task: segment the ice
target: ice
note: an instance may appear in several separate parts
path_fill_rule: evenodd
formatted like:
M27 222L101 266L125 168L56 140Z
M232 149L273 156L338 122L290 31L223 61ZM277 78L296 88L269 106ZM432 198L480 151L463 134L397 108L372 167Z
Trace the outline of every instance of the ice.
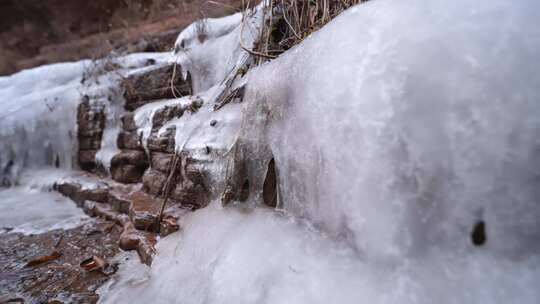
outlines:
M10 228L12 232L28 234L37 234L56 229L70 229L86 223L89 219L71 200L55 192L46 192L36 189L31 189L19 187L0 190L0 229Z
M239 70L251 62L249 54L244 48L253 49L258 39L265 14L265 5L266 1L262 1L259 5L244 12L220 18L208 18L195 22L180 33L175 43L173 62L177 63L181 68L184 78L189 74L191 80L193 93L199 94L219 84L220 91L224 90L228 79L236 78Z
M80 99L80 94L78 90L86 61L54 64L23 71L11 76L0 77L0 179L4 184L16 182L18 175L24 167L56 166L69 169L75 167L73 159L76 150L76 109Z
M532 0L516 1L375 0L348 10L302 43L270 63L249 72L242 136L269 146L273 153L278 171L281 212L260 207L222 207L216 202L181 219L182 231L159 240L152 268L124 264L112 283L101 290L101 303L160 301L166 303L540 303L540 204L540 89L540 3ZM470 235L480 221L484 223L487 241L476 247ZM248 137L257 132L264 134L262 138Z
M300 216L309 218L317 225L346 239L362 254L374 259L398 259L404 256L419 258L428 255L436 248L465 255L471 249L470 234L476 222L482 220L486 222L488 241L484 248L509 259L537 256L540 250L540 195L540 105L540 72L536 57L540 48L538 2L471 1L414 1L409 3L387 0L379 0L351 9L287 54L256 71L250 83L250 95L273 108L273 122L269 128L268 137L280 174L280 192L285 209Z

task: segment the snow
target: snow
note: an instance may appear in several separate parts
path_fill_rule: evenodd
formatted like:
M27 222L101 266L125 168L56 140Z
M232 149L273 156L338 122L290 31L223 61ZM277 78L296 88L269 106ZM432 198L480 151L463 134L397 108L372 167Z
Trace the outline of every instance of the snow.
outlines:
M539 303L540 268L540 179L540 140L540 72L537 55L540 51L540 5L537 1L467 0L446 1L440 0L376 0L350 9L278 59L249 72L241 140L250 138L254 130L263 130L264 137L255 139L269 144L278 167L281 211L245 206L221 207L218 201L181 219L182 231L160 240L152 267L124 264L112 283L101 289L100 303L160 301L166 303L424 303ZM481 246L472 245L470 233L479 220L486 223L487 242ZM203 81L210 88L214 81Z

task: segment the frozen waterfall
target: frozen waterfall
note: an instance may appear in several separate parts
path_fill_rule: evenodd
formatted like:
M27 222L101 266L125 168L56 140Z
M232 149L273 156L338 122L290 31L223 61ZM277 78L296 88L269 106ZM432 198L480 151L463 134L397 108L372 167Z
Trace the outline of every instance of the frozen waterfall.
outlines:
M282 212L257 208L221 208L217 202L182 219L182 232L160 240L152 268L130 264L123 266L117 279L101 289L102 303L148 303L159 297L163 303L534 303L540 302L540 80L540 3L532 0L512 1L375 0L349 10L281 57L250 72L244 111L261 116L263 125L244 124L265 129L263 141L268 142L277 163Z

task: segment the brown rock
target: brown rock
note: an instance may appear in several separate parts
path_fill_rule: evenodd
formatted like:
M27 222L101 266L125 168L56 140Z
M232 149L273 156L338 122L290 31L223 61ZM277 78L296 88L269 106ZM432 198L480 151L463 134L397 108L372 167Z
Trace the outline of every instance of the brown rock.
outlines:
M151 155L151 165L152 169L165 173L167 173L171 165L172 157L173 159L173 154L170 154L158 152L152 152Z
M100 149L101 143L101 134L98 135L100 136L80 136L78 137L79 145L79 149L82 150L96 150Z
M134 150L125 150L115 155L111 160L111 166L116 166L120 165L127 164L135 165L141 167L148 167L148 161L146 155L144 151Z
M142 146L141 144L139 135L135 132L127 132L123 131L125 132L120 132L118 135L117 142L117 146L121 149L142 150Z
M69 198L78 204L82 204L84 201L78 196L80 192L81 188L81 185L77 183L67 182L63 182L65 183L56 184L54 187L56 191Z
M146 234L145 237L141 238L137 250L140 259L142 263L143 263L150 266L152 262L156 252L155 250L155 246L156 240L154 235L150 234Z
M135 228L140 230L147 231L158 231L158 219L162 200L141 191L136 191L138 192L133 193L131 197L132 204L130 209L129 216Z
M97 155L97 150L80 150L78 153L78 158L79 166L84 170L91 170L95 168L96 167L95 158L96 153Z
M125 192L118 189L114 189L108 192L108 203L112 206L113 210L114 210L121 213L128 214L129 212L130 207L131 203L130 198L130 194Z
M205 189L202 185L196 184L188 180L183 180L185 181L177 185L170 195L172 199L179 202L184 205L191 206L195 208L200 208L208 205L209 201L209 195Z
M111 161L111 174L113 179L119 182L126 183L131 183L140 182L146 168L148 168L148 161L146 155L144 151L132 150L124 150L113 157Z
M105 126L105 119L106 119L103 107L91 106L88 97L84 97L82 102L79 105L77 113L78 133L79 136L95 136L99 134L100 138L102 133Z
M162 220L160 224L160 228L159 232L162 237L164 237L179 230L179 226L175 217L169 216L165 216Z
M159 130L165 123L173 119L173 118L177 118L182 116L184 111L182 105L169 105L171 106L166 106L160 109L154 114L152 124L152 130L155 131Z
M156 170L147 170L143 176L142 180L143 182L143 190L150 194L155 195L161 194L161 191L164 185L167 178L167 176L163 173Z
M119 239L119 247L122 249L127 251L132 250L137 250L138 247L140 242L140 236L135 229L132 223L130 222L129 222L124 225L124 229Z
M84 200L88 200L97 202L102 203L107 203L108 199L108 195L109 189L107 188L94 188L92 189L81 189L80 192L79 196Z
M136 131L137 129L137 127L134 118L134 114L133 112L129 112L125 114L121 117L122 125L123 130L128 131Z
M188 163L185 168L185 174L187 178L195 184L204 185L205 177L203 172L199 163Z
M135 183L140 182L146 168L140 167L135 165L127 164L121 164L123 165L111 166L111 175L114 180L123 183Z
M126 101L125 108L131 111L154 100L172 98L176 96L183 96L191 94L191 87L190 83L183 80L181 74L180 67L177 65L174 80L175 95L170 88L171 77L173 76L173 65L158 66L133 74L126 78L122 83L124 90L124 96Z
M175 127L171 127L173 128L168 128L166 132L165 132L159 136L153 134L148 138L147 142L147 146L149 150L155 152L174 153L175 147L175 135L176 131Z

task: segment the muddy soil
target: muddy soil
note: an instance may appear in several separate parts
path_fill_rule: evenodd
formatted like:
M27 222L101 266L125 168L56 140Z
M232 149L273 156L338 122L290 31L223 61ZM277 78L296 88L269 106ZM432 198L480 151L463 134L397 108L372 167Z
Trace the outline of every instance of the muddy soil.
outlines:
M94 292L108 280L108 276L115 272L115 266L111 259L119 252L118 241L121 228L111 222L100 219L92 219L89 223L70 230L54 230L43 234L33 235L25 235L17 233L0 233L0 303L97 303L98 295ZM94 256L110 262L105 271L99 270L88 271L82 268L80 264L84 260Z

